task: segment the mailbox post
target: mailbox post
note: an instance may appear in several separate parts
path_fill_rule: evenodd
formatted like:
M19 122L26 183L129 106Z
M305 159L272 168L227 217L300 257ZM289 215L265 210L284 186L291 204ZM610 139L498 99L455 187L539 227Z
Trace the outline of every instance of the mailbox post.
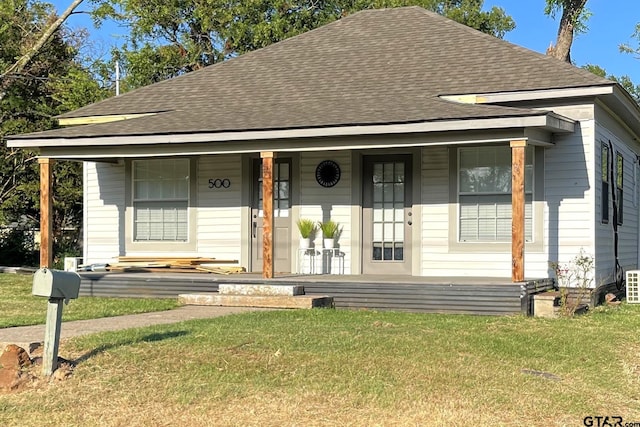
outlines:
M43 268L36 271L34 275L33 282L32 294L36 296L48 297L48 302L47 317L45 331L43 363L43 375L50 376L57 367L58 352L60 336L63 302L68 304L69 300L78 298L80 283L80 277L77 273Z

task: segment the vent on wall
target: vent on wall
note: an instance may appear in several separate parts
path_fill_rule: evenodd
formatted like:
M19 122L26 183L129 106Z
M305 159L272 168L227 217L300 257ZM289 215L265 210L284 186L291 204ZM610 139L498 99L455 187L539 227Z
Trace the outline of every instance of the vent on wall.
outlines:
M628 303L640 303L640 270L631 270L626 272L626 299Z

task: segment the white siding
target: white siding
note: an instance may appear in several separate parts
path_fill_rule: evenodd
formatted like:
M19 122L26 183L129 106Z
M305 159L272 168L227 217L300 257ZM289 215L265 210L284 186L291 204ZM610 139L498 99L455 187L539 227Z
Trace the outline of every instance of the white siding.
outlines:
M446 146L423 148L422 153L421 182L422 194L422 246L421 250L422 256L422 274L428 276L447 275L441 271L443 260L448 260L449 239L449 150Z
M432 277L449 277L453 276L482 277L511 277L511 250L496 251L494 244L474 243L459 245L455 235L457 216L455 200L456 188L450 188L450 173L456 174L455 170L450 171L450 155L455 155L456 150L445 147L427 147L422 150L422 245L421 251L422 261L422 275ZM540 254L525 256L526 269L540 264ZM526 273L528 277L533 274Z
M300 184L299 217L319 221L331 219L338 222L342 228L342 232L336 246L345 254L344 265L346 274L351 274L350 268L352 248L360 244L360 241L352 241L352 233L351 208L352 201L351 186L351 154L348 150L343 152L318 152L300 153ZM315 169L321 160L334 160L341 168L341 179L334 187L326 188L319 185L315 179ZM322 238L321 233L316 233L315 248L322 248ZM294 222L298 218L293 218Z
M568 263L583 249L588 254L594 254L594 233L595 197L599 190L595 183L598 173L594 164L594 120L581 121L576 133L565 136L556 137L555 146L545 149L545 197L546 203L545 218L545 232L550 262Z
M615 162L615 151L621 152L624 160L623 191L623 224L618 227L619 243L618 249L619 261L624 270L638 269L638 245L639 221L638 214L639 210L637 181L640 180L640 174L637 157L640 152L640 146L633 136L618 122L602 109L598 108L596 112L596 143L597 149L595 159L596 168L600 167L600 143L611 141L614 146L613 158ZM609 191L609 224L602 224L600 219L601 205L601 187L600 176L596 175L596 187L595 232L596 246L595 250L596 266L596 285L604 284L613 282L614 264L614 241L612 199ZM611 184L615 187L615 181Z
M202 156L198 162L197 189L197 198L196 202L198 207L197 222L197 256L210 257L228 260L241 260L241 226L242 222L241 201L242 178L241 171L241 155L220 155L218 156ZM214 180L219 179L227 179L231 182L229 188L209 188L209 179Z
M543 192L537 191L543 219L534 218L534 226L542 228L542 242L538 241L525 245L525 276L529 278L550 277L549 261L566 262L574 257L582 248L593 253L594 227L594 170L594 134L593 105L568 105L557 108L557 112L580 121L576 133L554 137L555 145L544 149L544 172L541 180L542 167L536 166L536 182L543 185ZM421 265L422 275L431 277L448 276L511 277L511 245L484 243L470 244L458 243L456 234L457 222L456 189L450 187L450 175L456 173L455 167L452 171L450 165L456 162L449 157L457 155L455 147L424 147L422 151L422 236Z
M124 214L125 198L124 194L125 176L124 164L113 164L84 162L85 180L84 215L85 221L84 263L103 263L124 254Z

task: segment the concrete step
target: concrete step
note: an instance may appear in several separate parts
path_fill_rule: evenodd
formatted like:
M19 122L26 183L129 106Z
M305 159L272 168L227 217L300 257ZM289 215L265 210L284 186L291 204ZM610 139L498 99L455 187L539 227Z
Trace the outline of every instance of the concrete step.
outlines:
M237 295L213 293L183 294L178 295L178 301L183 304L190 305L208 305L217 306L240 307L282 308L301 309L306 309L326 307L330 308L334 306L333 297L328 296L308 295L296 295L292 296L284 295Z
M280 285L258 284L245 284L221 283L218 287L218 293L228 295L249 295L272 296L291 296L304 295L304 287L299 285Z

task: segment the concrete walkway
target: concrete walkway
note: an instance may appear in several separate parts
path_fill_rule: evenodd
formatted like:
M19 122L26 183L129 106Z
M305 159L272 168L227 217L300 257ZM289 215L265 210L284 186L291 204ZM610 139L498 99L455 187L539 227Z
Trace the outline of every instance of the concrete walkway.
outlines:
M246 307L228 307L185 305L172 310L139 314L84 320L63 322L61 328L61 340L77 336L107 331L111 331L156 325L176 323L187 320L209 318L245 312L265 309ZM35 325L0 329L0 352L9 344L15 344L31 352L42 344L45 334L45 325Z

